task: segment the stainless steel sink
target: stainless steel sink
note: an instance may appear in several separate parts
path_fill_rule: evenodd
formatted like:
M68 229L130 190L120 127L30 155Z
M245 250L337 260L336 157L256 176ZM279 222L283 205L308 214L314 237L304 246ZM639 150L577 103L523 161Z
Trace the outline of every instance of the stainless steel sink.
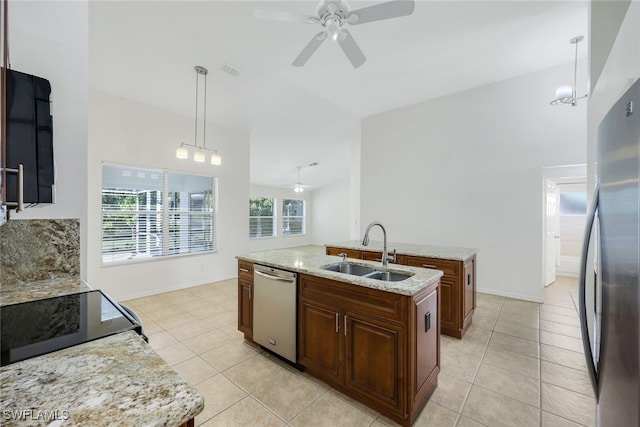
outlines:
M345 262L341 263L338 263L326 265L321 267L322 269L337 272L353 275L362 276L376 271L374 267L356 264Z
M375 267L345 262L330 264L320 267L321 269L337 272L378 280L395 282L404 280L414 275L411 273L403 273L376 269Z
M388 271L379 271L379 270L362 276L364 277L378 280L395 282L400 281L407 279L413 275L413 274Z

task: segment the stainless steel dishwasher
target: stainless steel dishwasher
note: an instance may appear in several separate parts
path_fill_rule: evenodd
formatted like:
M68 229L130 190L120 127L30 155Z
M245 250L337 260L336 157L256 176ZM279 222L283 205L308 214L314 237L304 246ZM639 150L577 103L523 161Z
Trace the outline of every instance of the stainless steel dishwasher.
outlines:
M253 340L269 350L296 364L296 281L297 275L294 273L260 265L254 265Z

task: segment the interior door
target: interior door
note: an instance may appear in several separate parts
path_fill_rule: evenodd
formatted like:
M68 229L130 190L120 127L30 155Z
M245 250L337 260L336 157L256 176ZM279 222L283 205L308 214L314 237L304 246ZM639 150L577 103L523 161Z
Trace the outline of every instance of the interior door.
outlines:
M544 286L548 286L556 280L556 268L559 260L560 248L560 227L558 207L559 192L556 183L548 179L545 186L545 198L546 202L545 211L545 265Z

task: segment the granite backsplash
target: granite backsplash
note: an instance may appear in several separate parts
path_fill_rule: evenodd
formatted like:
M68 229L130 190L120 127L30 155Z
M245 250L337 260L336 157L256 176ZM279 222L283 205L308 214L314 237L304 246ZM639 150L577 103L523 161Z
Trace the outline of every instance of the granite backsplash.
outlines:
M80 273L80 232L79 219L16 219L6 222L0 229L0 284L12 284L67 277L77 277Z

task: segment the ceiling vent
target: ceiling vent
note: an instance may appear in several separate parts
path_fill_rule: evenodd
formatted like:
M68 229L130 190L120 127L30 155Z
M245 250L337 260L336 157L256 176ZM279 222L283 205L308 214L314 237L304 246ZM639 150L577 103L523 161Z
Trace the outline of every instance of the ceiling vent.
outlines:
M222 70L226 73L232 76L237 77L240 73L239 69L233 65L229 63L225 62L222 67Z

